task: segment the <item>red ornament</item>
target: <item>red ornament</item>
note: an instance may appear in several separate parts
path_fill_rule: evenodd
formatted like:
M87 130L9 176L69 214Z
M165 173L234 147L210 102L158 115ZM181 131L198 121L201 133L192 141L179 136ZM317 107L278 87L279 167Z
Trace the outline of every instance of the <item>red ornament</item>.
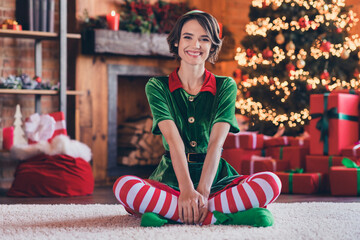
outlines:
M300 27L303 28L304 28L308 27L310 23L309 22L308 20L303 17L301 17L298 22Z
M273 56L273 51L268 48L264 49L262 53L263 57L263 58L268 60L272 58Z
M274 85L275 83L275 82L272 77L269 82L271 84L269 85Z
M325 89L328 91L330 91L329 88L329 86L327 85L325 85Z
M236 69L233 73L234 78L237 84L241 81L242 73L241 69Z
M356 78L358 78L360 73L358 69L356 68L354 71L353 76Z
M249 75L247 74L243 75L242 76L242 81L246 81L245 82L249 79Z
M263 9L264 8L268 7L267 1L265 0L263 0L262 5Z
M286 69L288 72L293 71L295 71L295 67L291 62L286 65Z
M312 85L311 84L307 84L306 87L307 90L310 91L312 90Z
M328 80L330 77L330 75L328 71L326 70L325 69L323 73L321 73L320 78L323 79Z
M324 40L321 45L320 48L321 51L326 52L330 52L331 48L331 43L328 41Z
M247 91L245 95L246 98L249 98L250 96L251 95L249 91Z
M34 79L36 82L41 83L42 81L41 77L37 76L35 76Z
M248 58L252 58L255 54L253 50L251 49L247 49L246 51L246 55Z
M336 32L339 33L340 33L344 30L341 28L336 28Z

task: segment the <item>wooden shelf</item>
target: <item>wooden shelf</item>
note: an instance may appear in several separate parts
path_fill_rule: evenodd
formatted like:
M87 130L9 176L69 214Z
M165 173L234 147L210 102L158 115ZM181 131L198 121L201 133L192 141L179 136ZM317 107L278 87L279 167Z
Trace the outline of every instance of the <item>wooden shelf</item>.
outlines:
M24 31L12 30L8 30L0 29L0 37L22 38L34 39L43 40L56 40L60 37L58 33L47 32L33 31L22 30ZM72 33L68 33L66 38L73 39L81 39L81 34Z
M59 91L57 90L41 90L23 89L0 89L0 94L22 94L41 95L55 95L59 94ZM68 95L83 95L84 93L83 91L67 90L66 93Z

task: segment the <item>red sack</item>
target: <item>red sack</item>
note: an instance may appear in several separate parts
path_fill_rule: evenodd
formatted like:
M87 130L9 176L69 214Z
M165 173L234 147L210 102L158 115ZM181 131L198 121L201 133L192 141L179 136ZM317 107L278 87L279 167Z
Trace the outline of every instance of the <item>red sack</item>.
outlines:
M90 164L81 158L74 158L67 155L54 155L52 156L41 154L24 161L19 164L15 173L15 179L10 189L7 193L7 196L12 197L59 197L82 196L92 194L94 187L94 178Z

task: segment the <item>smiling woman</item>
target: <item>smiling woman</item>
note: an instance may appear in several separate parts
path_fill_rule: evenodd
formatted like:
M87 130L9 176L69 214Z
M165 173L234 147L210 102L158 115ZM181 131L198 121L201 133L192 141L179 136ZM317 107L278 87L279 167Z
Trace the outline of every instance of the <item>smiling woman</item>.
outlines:
M235 81L229 77L216 76L205 69L205 61L215 62L221 47L222 42L219 36L219 26L215 18L207 13L196 10L188 13L179 18L168 37L168 43L171 51L180 62L180 66L168 76L151 78L145 88L153 118L152 134L162 134L165 153L157 167L148 180L141 179L135 176L122 176L115 183L113 189L117 199L129 212L137 215L142 213L142 226L162 226L170 220L187 224L225 224L263 226L272 226L273 218L270 212L263 207L276 200L280 193L281 183L279 179L274 173L268 172L259 173L249 176L241 176L221 157L222 147L229 131L233 133L240 132L235 117L235 104L237 89Z

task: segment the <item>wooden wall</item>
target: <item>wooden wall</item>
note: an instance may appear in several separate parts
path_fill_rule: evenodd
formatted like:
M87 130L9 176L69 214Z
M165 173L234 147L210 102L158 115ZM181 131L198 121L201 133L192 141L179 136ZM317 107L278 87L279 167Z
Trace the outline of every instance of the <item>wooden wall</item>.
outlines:
M98 183L103 183L108 180L106 176L107 162L107 110L108 99L107 98L107 73L106 64L112 64L158 66L164 69L164 72L170 72L177 64L175 61L162 58L146 58L106 56L89 56L78 54L76 61L76 89L86 91L85 95L78 98L76 104L76 113L77 117L76 128L76 137L90 146L93 152L93 168L95 178ZM240 42L245 34L245 25L249 22L248 17L249 7L252 0L186 0L190 6L209 12L213 15L227 28L232 32L235 42L233 51L235 56L235 49L240 46ZM78 19L86 8L91 16L103 15L111 11L122 0L104 0L100 2L95 0L76 0L76 15ZM226 75L231 76L237 65L233 59L228 59L206 67L218 75ZM353 10L360 15L360 1L356 0L346 0L348 5L354 5ZM360 24L353 29L353 33L360 33ZM180 0L172 0L175 2L185 2Z

